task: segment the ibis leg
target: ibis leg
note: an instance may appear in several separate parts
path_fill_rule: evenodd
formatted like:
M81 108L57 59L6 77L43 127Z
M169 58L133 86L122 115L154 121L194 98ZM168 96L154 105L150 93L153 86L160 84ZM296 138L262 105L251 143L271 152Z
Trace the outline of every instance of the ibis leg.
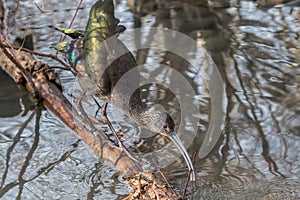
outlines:
M139 161L133 157L128 151L119 138L108 117L106 112L107 104L109 103L105 102L102 107L101 112L102 115L110 129L116 138L118 142L119 147L120 147L125 154L133 160L137 162Z
M94 100L98 107L98 108L95 114L95 118L97 116L99 111L102 107L101 106L95 98L95 97L92 96L93 100Z

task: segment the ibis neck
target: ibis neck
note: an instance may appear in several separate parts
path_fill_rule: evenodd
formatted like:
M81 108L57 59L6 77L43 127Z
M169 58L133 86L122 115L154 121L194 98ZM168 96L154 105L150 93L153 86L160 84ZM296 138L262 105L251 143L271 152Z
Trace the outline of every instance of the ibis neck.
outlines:
M135 94L140 92L135 92L132 96L129 103L129 113L128 113L135 122L140 125L146 125L147 121L147 110L148 110L145 106L145 104L143 104L141 99L140 94Z

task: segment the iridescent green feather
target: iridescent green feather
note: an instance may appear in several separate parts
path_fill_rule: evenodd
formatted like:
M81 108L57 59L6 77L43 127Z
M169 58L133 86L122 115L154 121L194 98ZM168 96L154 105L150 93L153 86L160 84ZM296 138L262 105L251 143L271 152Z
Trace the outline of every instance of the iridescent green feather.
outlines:
M81 61L83 52L83 43L82 39L75 39L69 42L65 41L54 44L53 43L50 47L54 48L58 51L62 53L65 58L65 60L69 63L72 68L76 68L76 65Z
M69 29L62 28L58 27L59 28L55 28L55 30L59 31L65 34L66 35L67 35L73 39L83 38L85 33L83 30Z
M104 73L99 65L105 65L105 61L106 57L105 53L101 51L100 47L102 42L108 38L114 35L116 27L116 19L114 15L114 6L112 0L98 0L92 7L90 11L88 22L85 30L84 45L84 55L86 72L94 81L98 81L99 76Z
M114 6L112 0L99 0L92 6L89 17L88 23L86 27L84 41L84 51L85 69L90 78L96 83L99 91L98 95L108 99L110 94L121 77L136 66L136 62L133 56L122 41L118 40L116 34L118 30L117 26L119 21L114 15Z
M51 47L62 53L65 57L65 58L72 67L75 68L76 64L81 60L83 52L83 41L85 37L85 55L89 54L87 57L87 65L86 70L92 77L91 69L95 69L93 62L97 62L101 59L101 56L96 56L96 50L103 41L109 37L115 34L116 35L125 31L126 27L122 25L117 24L121 21L114 17L114 7L111 1L98 1L92 8L90 14L89 22L86 29L87 34L82 30L59 28L61 27L50 27L65 34L75 40L68 42L61 42L51 45ZM96 80L96 77L93 78Z
M50 48L53 48L62 53L66 53L68 48L69 42L65 41L64 41L62 42L61 42L53 44L50 45Z

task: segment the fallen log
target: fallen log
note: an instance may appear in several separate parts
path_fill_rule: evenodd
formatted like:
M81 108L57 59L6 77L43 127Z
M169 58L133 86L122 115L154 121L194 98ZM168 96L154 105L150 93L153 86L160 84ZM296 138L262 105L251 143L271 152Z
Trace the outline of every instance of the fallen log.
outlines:
M9 53L7 49L3 44L4 39L2 36L0 45L1 49L0 56L0 62L2 69L8 73L13 78L15 82L24 86L29 92L33 93L37 92L40 99L39 102L43 104L46 108L55 114L60 120L77 134L101 159L114 163L118 168L120 172L128 174L130 172L136 172L140 171L140 167L138 165L125 155L122 155L121 149L115 146L106 136L106 135L98 130L95 134L87 124L86 124L84 119L75 112L71 104L64 96L59 85L56 81L58 76L48 65L34 59L34 57L29 54L20 51L16 51L11 48ZM35 87L32 87L26 80L26 79L30 78ZM22 71L28 72L30 77L25 78L25 76ZM6 54L13 54L9 59ZM18 64L23 70L16 67Z
M158 181L152 173L142 173L142 168L139 163L134 161L121 151L122 150L111 141L108 138L104 133L99 130L92 130L87 121L74 111L72 105L65 97L62 93L62 88L58 82L57 83L58 76L50 66L40 61L37 61L33 56L28 53L12 49L7 47L5 38L1 32L0 50L0 67L9 74L14 80L17 83L24 86L27 90L38 97L39 97L39 102L58 117L61 121L80 137L95 153L101 159L115 165L121 174L126 174L126 175L132 188L132 192L127 199L143 198L144 199L174 199L174 194L165 186ZM29 77L34 86L31 85L27 80ZM24 71L26 71L26 75L23 75Z
M74 111L75 109L62 92L62 88L59 82L59 77L49 65L35 59L30 53L30 51L15 50L6 39L2 31L5 26L3 22L4 10L3 2L0 0L0 66L7 74L11 76L16 83L23 86L37 98L37 102L42 105L57 116L60 120L83 140L95 153L99 158L115 165L119 172L125 175L128 182L132 189L131 194L125 199L178 199L178 196L169 188L165 186L151 173L143 172L141 164L136 162L129 157L118 147L100 130L93 130L86 119Z

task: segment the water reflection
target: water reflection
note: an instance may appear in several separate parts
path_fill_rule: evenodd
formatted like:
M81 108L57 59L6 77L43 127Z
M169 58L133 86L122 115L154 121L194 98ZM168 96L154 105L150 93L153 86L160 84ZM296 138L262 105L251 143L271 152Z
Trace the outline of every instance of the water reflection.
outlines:
M153 64L145 72L161 78L167 73L156 70L153 63L171 66L182 73L196 92L200 115L194 115L198 122L197 137L188 150L192 154L202 145L211 117L212 102L209 87L203 79L209 64L205 62L203 52L207 51L218 68L225 84L226 94L224 102L225 110L224 128L216 146L206 157L197 159L195 164L201 184L200 192L188 194L190 198L240 198L257 196L275 198L286 197L295 198L299 195L300 153L300 106L299 35L299 8L284 6L260 10L254 1L242 1L226 3L222 1L197 1L189 3L162 1L159 3L138 1L137 7L132 9L136 14L130 12L122 0L116 9L121 12L116 14L128 28L161 27L177 30L193 38L198 44L186 50L186 55L191 59L187 61L170 52L158 51L151 49L143 49L136 51L139 64ZM60 127L56 129L55 137L45 137L42 146L49 149L39 153L38 131L31 124L32 143L19 151L27 152L27 159L18 162L23 168L13 175L7 176L7 158L6 154L14 143L11 139L0 153L2 182L1 194L10 197L9 191L18 185L20 196L24 187L29 182L51 187L48 193L56 197L78 192L78 191L63 189L71 184L83 193L84 198L96 199L101 194L112 199L118 198L129 191L118 189L124 186L115 175L104 166L95 164L97 160L87 158L92 152L80 152L87 147L81 144L69 147L73 144L77 144L71 133ZM167 90L155 85L146 85L144 97L150 101L145 103L152 105L153 99L167 107L174 116L180 116L177 98ZM53 18L44 14L45 22L36 17L18 18L19 29L31 23L37 35L42 35L49 32L38 28L45 24L58 25L59 19ZM40 51L50 51L46 46L59 38L59 33L54 33L49 37L42 36L36 45ZM33 178L25 179L23 172L31 159L35 160L36 168L45 170L28 169L33 174L45 173L48 177L39 179L39 175L31 176L39 182L33 182ZM168 178L183 174L184 160L178 160L172 166L168 166ZM44 132L55 127L56 119L42 116ZM84 27L86 13L89 9L81 9L76 26ZM72 85L67 85L70 78L69 74L62 72L66 93L72 93ZM123 117L115 121L120 124L124 132L132 128ZM4 112L7 117L21 112L16 101L10 103L16 111L12 113ZM149 146L158 146L162 144L155 137L146 139ZM137 33L150 43L157 34ZM60 16L70 19L73 12L58 12ZM127 45L139 46L145 41L132 40L136 43ZM39 163L40 158L48 160L49 165ZM201 63L201 68L195 70L193 63ZM47 190L37 186L36 193ZM49 10L58 9L53 5L47 5ZM4 136L5 129L1 129L1 143ZM181 179L177 177L171 180L175 184ZM10 165L11 171L16 171L15 164ZM27 7L21 9L24 14L28 13ZM138 144L139 150L143 150L144 144ZM59 135L66 139L62 145ZM59 191L54 185L59 183L61 187ZM83 8L88 8L90 2L86 2ZM128 132L136 135L137 129ZM126 40L126 32L120 37ZM60 152L56 149L69 149ZM60 184L61 176L65 181ZM182 187L179 182L178 188ZM131 0L129 5L133 5Z
M29 110L32 103L28 94L23 88L18 87L10 77L1 69L0 72L0 78L1 82L0 87L0 117L3 118L7 118L15 116L21 113L23 114L21 115L26 115Z

